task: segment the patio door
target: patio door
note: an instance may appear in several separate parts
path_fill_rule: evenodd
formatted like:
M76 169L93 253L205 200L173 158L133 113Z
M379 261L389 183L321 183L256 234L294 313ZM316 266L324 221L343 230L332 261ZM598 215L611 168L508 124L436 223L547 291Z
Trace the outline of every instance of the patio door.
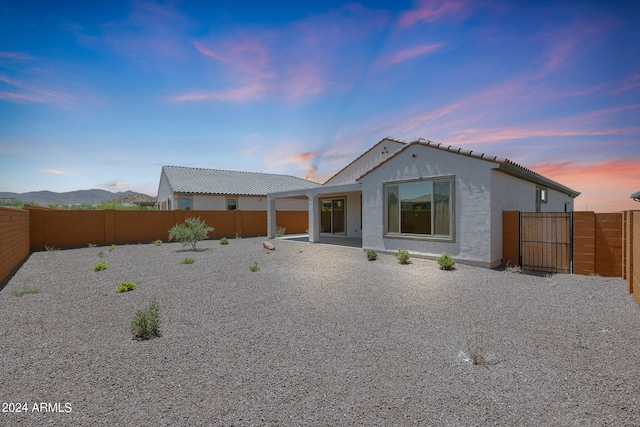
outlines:
M321 199L320 230L321 233L336 234L345 234L345 211L346 213L345 205L346 203L345 198L338 198L334 199Z

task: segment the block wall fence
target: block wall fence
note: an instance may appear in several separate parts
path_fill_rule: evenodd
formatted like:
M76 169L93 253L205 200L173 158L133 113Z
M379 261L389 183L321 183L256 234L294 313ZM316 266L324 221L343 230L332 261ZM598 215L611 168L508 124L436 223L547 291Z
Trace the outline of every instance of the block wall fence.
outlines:
M26 258L33 251L40 251L48 247L63 249L85 247L89 244L102 245L151 242L157 240L167 241L169 229L190 217L199 217L215 229L208 237L213 238L234 238L237 234L243 237L267 236L267 211L159 211L99 210L92 211L82 210L76 211L31 207L27 210L0 207L0 284L2 285L11 274ZM276 211L277 226L285 227L288 234L305 233L308 228L308 213L304 211Z
M621 277L627 281L629 290L640 306L640 211L627 211L615 213L573 212L573 274L588 275L597 275L611 277ZM520 216L518 211L504 211L503 216L503 264L518 265L520 258Z
M51 247L59 249L82 247L92 244L101 245L149 242L159 240L166 241L169 229L189 217L198 216L215 229L210 238L245 236L267 236L267 213L263 211L122 211L111 210L91 211L71 211L31 207L27 210L0 207L0 289L31 252ZM573 212L573 274L621 277L627 281L629 290L640 306L640 211L628 211L620 213ZM519 236L519 211L503 212L503 262L518 266L520 257ZM277 225L285 227L288 234L303 233L308 229L308 216L306 211L277 211Z
M5 279L10 276L22 263L27 258L31 251L30 246L30 218L29 211L0 207L0 289L2 289Z
M636 301L640 306L640 211L626 211L623 215L623 227L625 231L623 242L623 266L622 277L627 281L629 292L633 294Z

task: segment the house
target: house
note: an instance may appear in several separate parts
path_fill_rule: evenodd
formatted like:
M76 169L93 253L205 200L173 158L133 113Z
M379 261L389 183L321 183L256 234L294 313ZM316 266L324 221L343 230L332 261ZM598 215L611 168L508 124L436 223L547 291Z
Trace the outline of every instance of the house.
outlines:
M327 235L361 239L363 248L392 253L402 248L416 255L435 258L445 252L449 253L459 262L493 268L502 263L502 211L517 210L527 212L565 212L573 210L575 198L579 193L515 163L509 160L420 139L408 143L392 138L384 138L319 187L307 189L276 192L268 194L268 236L273 237L275 233L276 203L281 198L300 198L308 203L309 225L309 242L317 242Z
M293 176L273 174L224 170L171 166L163 166L161 174L156 206L161 210L230 210L265 211L267 207L267 194L271 192L278 192L302 189L311 189L321 186L316 183ZM299 200L284 198L278 201L277 209L291 211L307 211L307 203Z

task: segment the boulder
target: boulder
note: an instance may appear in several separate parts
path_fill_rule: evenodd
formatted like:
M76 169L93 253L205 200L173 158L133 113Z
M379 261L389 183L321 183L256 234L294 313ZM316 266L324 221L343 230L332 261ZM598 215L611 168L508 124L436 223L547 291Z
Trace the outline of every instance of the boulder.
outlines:
M275 248L271 242L266 241L264 242L263 243L263 248L270 250L275 250Z

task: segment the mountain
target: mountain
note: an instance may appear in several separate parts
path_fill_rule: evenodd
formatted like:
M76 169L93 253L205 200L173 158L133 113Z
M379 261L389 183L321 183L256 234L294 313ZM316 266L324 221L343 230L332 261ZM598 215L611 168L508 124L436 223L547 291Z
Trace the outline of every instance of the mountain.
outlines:
M28 203L32 203L44 206L51 204L62 205L88 204L92 205L116 199L125 203L131 203L135 201L155 201L155 197L144 194L131 191L121 192L111 192L100 189L92 189L90 190L79 190L75 191L58 193L49 191L42 191L22 193L0 192L0 203L2 198L14 198Z

